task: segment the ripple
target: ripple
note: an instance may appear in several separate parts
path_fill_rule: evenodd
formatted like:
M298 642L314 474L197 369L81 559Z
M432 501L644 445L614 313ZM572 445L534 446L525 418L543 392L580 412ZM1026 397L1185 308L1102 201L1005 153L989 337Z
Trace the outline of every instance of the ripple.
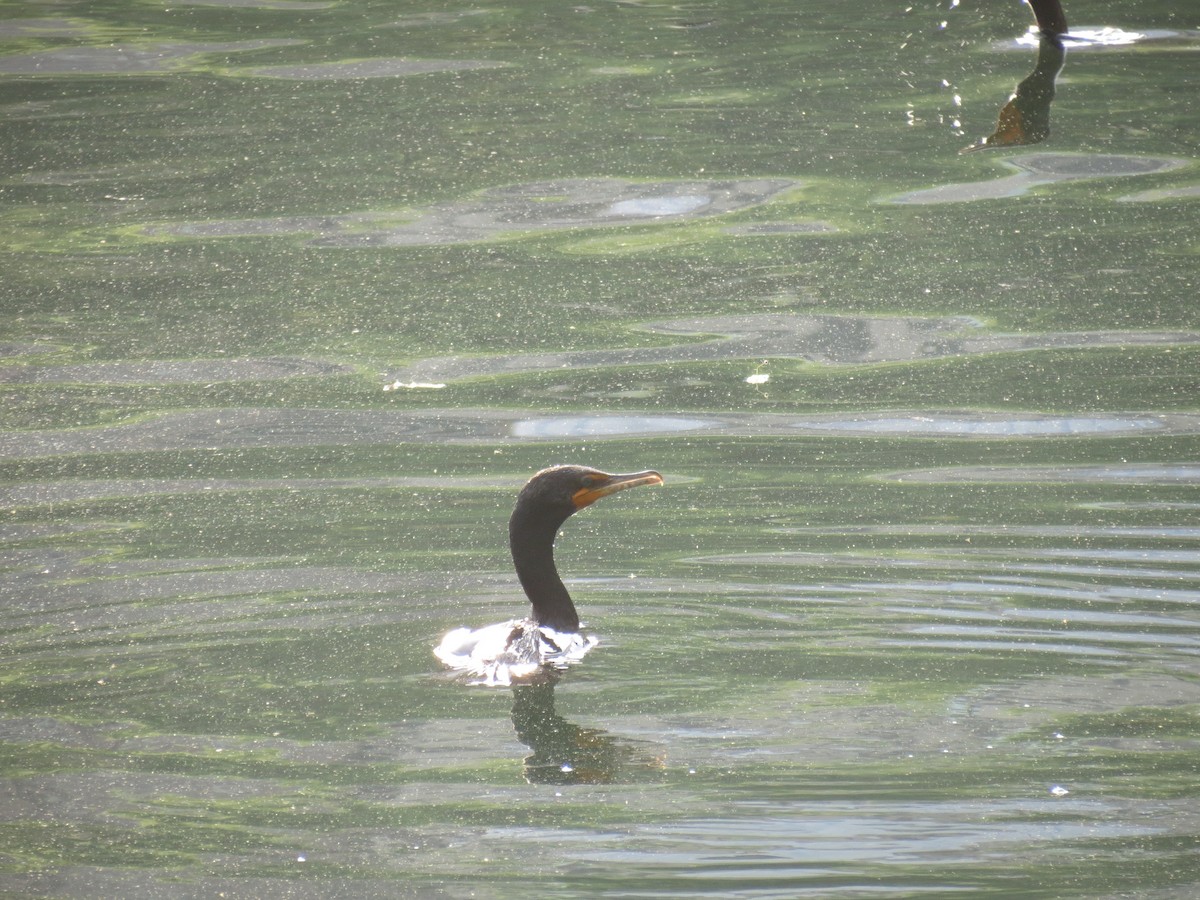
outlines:
M1200 582L1192 573L1197 554L1185 550L1130 552L1099 550L1084 553L1072 547L1037 551L1020 551L956 546L948 547L917 547L895 552L783 550L710 555L686 559L691 564L753 567L832 567L901 570L931 569L959 580L964 572L979 571L977 583L950 580L940 584L922 583L923 589L955 593L1022 594L1044 590L1048 596L1075 596L1074 589L1063 593L1061 587L1042 585L1036 580L1043 577L1068 578L1083 576L1093 580L1088 596L1095 600L1130 596L1127 592L1134 589L1144 597L1147 589L1130 586L1136 581L1170 583L1159 592L1177 603L1180 596L1200 597L1189 585ZM909 589L911 584L890 583L876 588L883 592Z
M767 896L807 896L809 884L815 896L842 895L830 887L858 862L874 868L880 859L909 860L925 866L933 858L943 865L955 859L972 865L988 854L1013 845L1050 847L1095 838L1156 834L1157 828L1152 824L1132 825L1118 818L1099 825L1095 811L1083 821L1068 824L1061 820L1036 825L1046 809L1023 801L993 801L972 814L958 802L871 803L869 812L860 804L807 799L801 816L780 801L766 800L749 805L743 818L690 818L685 821L638 825L600 836L590 831L567 835L530 828L504 829L507 839L559 844L566 838L572 845L571 854L579 866L613 866L648 877L661 868L688 872L703 894L716 894L720 884L731 894L741 894L737 887L753 883L757 892L772 891ZM870 891L853 891L846 897L878 892L881 896L934 895L946 888L934 878L889 884L886 875L874 880Z
M885 641L888 645L900 648L937 648L967 652L991 651L1006 654L1027 654L1031 652L1048 653L1057 656L1069 656L1100 658L1124 658L1128 655L1115 649L1049 641L1012 640L981 638L903 640L895 639Z
M288 11L307 11L328 9L336 5L336 0L172 0L174 6L206 6L236 8L265 9Z
M228 237L246 235L310 235L315 245L333 247L443 245L497 240L527 233L711 217L763 204L799 183L781 179L638 182L620 179L594 178L526 183L487 189L475 197L423 209L398 211L394 213L362 212L330 217L298 217L163 223L143 226L144 233L156 236L199 237ZM365 77L348 70L341 77Z
M1004 178L969 183L946 185L910 192L890 199L891 203L919 205L967 202L1020 196L1035 186L1059 182L1155 174L1179 168L1189 163L1186 159L1171 157L1129 156L1096 154L1038 153L997 160L1018 173Z
M157 74L177 71L196 64L196 58L206 54L244 52L304 43L293 39L264 39L249 41L209 43L174 42L141 45L117 44L101 47L75 47L0 56L0 73L30 75L97 74Z
M979 415L962 417L912 415L904 417L863 416L844 421L834 421L817 424L807 423L801 427L820 430L915 435L990 436L1034 436L1043 435L1106 434L1158 429L1162 423L1150 417L1132 418L1094 416L1017 418Z
M1154 189L1116 198L1118 202L1159 202L1200 198L1200 184L1194 184L1171 188Z
M1083 26L1070 28L1070 33L1060 36L1064 46L1072 52L1083 50L1100 50L1114 48L1118 49L1149 42L1162 43L1194 44L1200 40L1200 31L1192 30L1150 29L1132 31L1116 26ZM1037 48L1041 39L1040 33L1036 27L1032 27L1028 32L1015 40L1000 43L995 48L1003 50Z
M501 617L521 607L515 577L508 573L434 574L379 573L348 566L314 565L287 559L168 559L130 563L93 563L77 558L62 558L49 565L35 553L2 557L9 570L0 590L6 611L6 658L54 655L53 644L71 646L103 644L113 657L139 656L178 642L197 647L218 640L224 643L252 643L270 630L319 631L335 626L341 630L406 622L405 629L428 632L428 642L411 644L406 652L428 654L433 635L450 626L441 598L448 592L505 607ZM45 630L54 630L54 642L46 642ZM483 614L496 616L496 609L487 609Z
M730 598L740 617L725 624L736 624L749 608L793 610L792 618L761 623L778 642L791 632L829 628L828 640L843 646L941 649L996 654L1039 652L1061 657L1124 658L1135 656L1192 663L1200 653L1200 578L1196 550L1174 546L1175 534L1163 533L1161 545L1140 551L1121 544L1109 548L1084 546L988 547L976 535L969 546L931 546L920 543L922 525L912 528L918 543L881 551L873 546L829 552L790 550L708 555L685 560L688 564L721 567L720 585L735 582L739 576L758 579L757 597ZM780 573L788 568L804 571L805 584L788 583ZM1009 540L1001 529L993 530L992 540ZM851 625L858 621L875 623L864 631ZM823 640L823 635L809 633L804 640ZM889 534L904 535L903 526ZM769 642L760 651L771 653Z
M418 12L387 23L378 27L387 28L408 28L449 25L457 23L466 18L489 14L492 10L484 9L467 9L463 10L442 10L427 12Z
M509 417L482 411L469 415L446 416L435 412L412 412L306 409L255 409L236 408L167 413L129 424L91 428L0 433L0 458L26 458L49 455L115 452L138 452L208 448L237 449L259 447L343 446L393 444L409 441L441 441L500 440L507 434Z
M722 230L728 234L746 236L770 236L793 235L826 234L838 233L840 229L829 223L818 221L812 222L762 222L728 226Z
M689 337L688 342L664 346L554 352L431 357L389 373L388 381L446 383L467 378L567 369L778 358L802 359L825 365L855 365L935 359L1006 352L1114 346L1200 343L1200 333L1189 331L1163 332L1137 331L1051 332L1039 334L1012 334L987 331L978 321L964 317L933 317L755 314L736 316L717 316L646 322L638 327L652 333Z
M0 38L43 37L61 38L66 37L77 37L88 33L88 27L81 22L67 19L37 18L14 18L0 21Z
M381 58L337 62L305 63L256 67L244 70L245 74L256 76L286 79L323 81L354 80L398 77L449 72L460 72L505 67L507 63L477 60Z
M726 414L689 417L649 413L602 416L561 415L531 418L516 412L480 409L362 410L275 408L230 408L166 412L125 424L67 429L40 429L0 432L0 459L25 459L59 455L285 447L397 445L405 443L500 444L507 440L551 440L568 438L615 439L635 434L651 437L697 430L709 434L760 436L828 435L844 417L755 414ZM877 477L897 481L1127 480L1142 483L1192 481L1200 477L1200 467L1188 464L1177 466L971 468L888 473ZM1200 416L1179 415L1147 417L1158 434L1200 434ZM1001 423L983 433L986 437L1023 439L1040 436L1026 428L1007 429ZM1113 416L1114 426L1098 432L1106 434L1143 433L1147 427L1119 428L1119 422L1143 422L1142 416ZM960 436L968 440L978 435L967 432L956 435L943 430L927 432L930 437ZM1064 433L1058 428L1047 428L1043 436L1054 437ZM1020 422L1035 420L1026 414L1011 417ZM988 422L1003 423L1006 417L993 415ZM897 414L879 413L879 419L898 418Z
M269 380L353 373L349 366L312 360L285 358L264 358L258 359L200 360L158 360L48 366L0 366L0 383L38 384L43 383L65 383L119 385L130 384L203 384L227 382Z
M573 416L530 419L515 422L512 427L512 436L530 438L616 436L638 434L672 433L719 427L719 422L711 420L664 416L614 416Z
M1031 482L1161 484L1165 485L1200 482L1200 465L1188 462L1176 464L1122 464L1071 466L1030 466L1010 467L992 466L960 467L932 470L917 470L891 473L880 477L893 481L908 482L955 483L974 482Z
M711 198L705 195L677 195L671 196L649 197L620 201L613 204L606 210L606 214L616 216L651 217L676 216L700 210L711 203Z
M836 528L809 526L787 526L771 529L772 533L809 535L816 534L854 536L860 535L915 536L956 536L993 535L1010 537L1027 537L1052 540L1111 539L1124 543L1132 539L1149 541L1167 539L1200 540L1200 527L1183 527L1163 525L1145 526L1029 525L972 525L961 523L950 525L919 523L906 523L902 525L870 525ZM1132 504L1132 508L1198 509L1200 504L1156 504L1150 505ZM1126 508L1125 504L1117 504L1113 508ZM1106 508L1110 504L1094 504Z
M29 342L6 341L8 342L0 342L0 359L22 356L44 354L57 351L62 348L55 345Z
M508 477L397 476L376 478L339 478L215 479L204 478L156 479L66 479L4 485L0 486L0 506L18 507L153 496L265 491L310 492L333 490L362 490L519 488L523 476Z

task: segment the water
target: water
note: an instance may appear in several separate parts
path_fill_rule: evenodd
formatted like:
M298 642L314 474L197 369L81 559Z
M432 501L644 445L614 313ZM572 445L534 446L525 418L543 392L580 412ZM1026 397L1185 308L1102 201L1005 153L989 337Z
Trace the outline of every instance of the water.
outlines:
M156 7L15 7L0 22L1 183L0 484L3 631L0 670L0 891L16 896L147 897L1190 896L1200 889L1200 492L1198 388L1195 28L1172 3L1072 2L1066 13L1078 32L1035 130L1042 142L958 152L990 134L1016 86L1047 77L1023 7L768 3L442 5L200 0ZM504 548L505 520L521 482L552 461L664 472L666 486L612 497L569 522L558 548L560 567L601 645L557 683L509 690L466 687L439 670L430 648L449 627L500 621L524 610Z

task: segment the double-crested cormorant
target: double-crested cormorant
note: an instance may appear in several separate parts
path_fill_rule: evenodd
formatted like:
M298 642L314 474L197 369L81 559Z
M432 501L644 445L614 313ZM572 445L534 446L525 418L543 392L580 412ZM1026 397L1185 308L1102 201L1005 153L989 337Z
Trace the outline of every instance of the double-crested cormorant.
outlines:
M1065 52L1062 38L1068 33L1068 25L1060 0L1027 0L1034 13L1039 32L1039 50L1034 71L1019 83L1013 95L1001 110L993 133L960 151L964 153L990 148L1000 148L1034 144L1045 140L1050 135L1050 108L1055 95L1055 82L1065 60Z
M553 561L553 543L558 530L568 517L604 496L636 486L664 483L657 471L613 475L581 466L557 466L538 471L522 489L509 523L510 547L518 578L532 606L532 616L472 630L464 627L448 632L433 652L448 667L479 677L478 684L501 685L532 678L547 668L560 669L581 659L599 641L593 636L581 634L579 616Z
M1060 0L1026 0L1033 11L1038 28L1044 36L1053 37L1064 35L1068 32L1068 24Z

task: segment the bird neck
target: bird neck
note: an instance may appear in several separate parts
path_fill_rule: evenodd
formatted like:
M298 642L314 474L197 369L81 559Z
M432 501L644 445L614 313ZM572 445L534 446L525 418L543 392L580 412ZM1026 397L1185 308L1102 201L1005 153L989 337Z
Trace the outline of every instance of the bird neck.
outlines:
M533 608L533 617L536 622L564 632L578 632L580 621L570 596L557 571L553 556L553 544L559 523L541 521L522 514L519 507L510 520L510 548L519 580Z

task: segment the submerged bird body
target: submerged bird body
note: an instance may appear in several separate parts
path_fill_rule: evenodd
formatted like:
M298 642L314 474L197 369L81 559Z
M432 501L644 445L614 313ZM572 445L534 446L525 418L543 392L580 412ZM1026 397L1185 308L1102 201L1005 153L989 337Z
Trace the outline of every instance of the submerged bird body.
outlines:
M580 660L598 641L597 637L576 632L558 632L548 626L540 626L529 617L496 624L477 629L459 628L447 633L435 651L438 658L450 668L464 672L478 679L475 683L492 686L536 679L547 668L562 669Z
M480 684L507 685L515 681L532 680L550 669L561 669L581 659L599 640L581 633L578 614L553 560L553 543L558 530L569 516L606 495L637 486L663 483L660 474L650 471L615 476L583 466L556 466L537 473L522 489L509 524L510 549L520 582L532 606L532 616L475 629L459 628L447 633L433 653L448 667L475 676Z

